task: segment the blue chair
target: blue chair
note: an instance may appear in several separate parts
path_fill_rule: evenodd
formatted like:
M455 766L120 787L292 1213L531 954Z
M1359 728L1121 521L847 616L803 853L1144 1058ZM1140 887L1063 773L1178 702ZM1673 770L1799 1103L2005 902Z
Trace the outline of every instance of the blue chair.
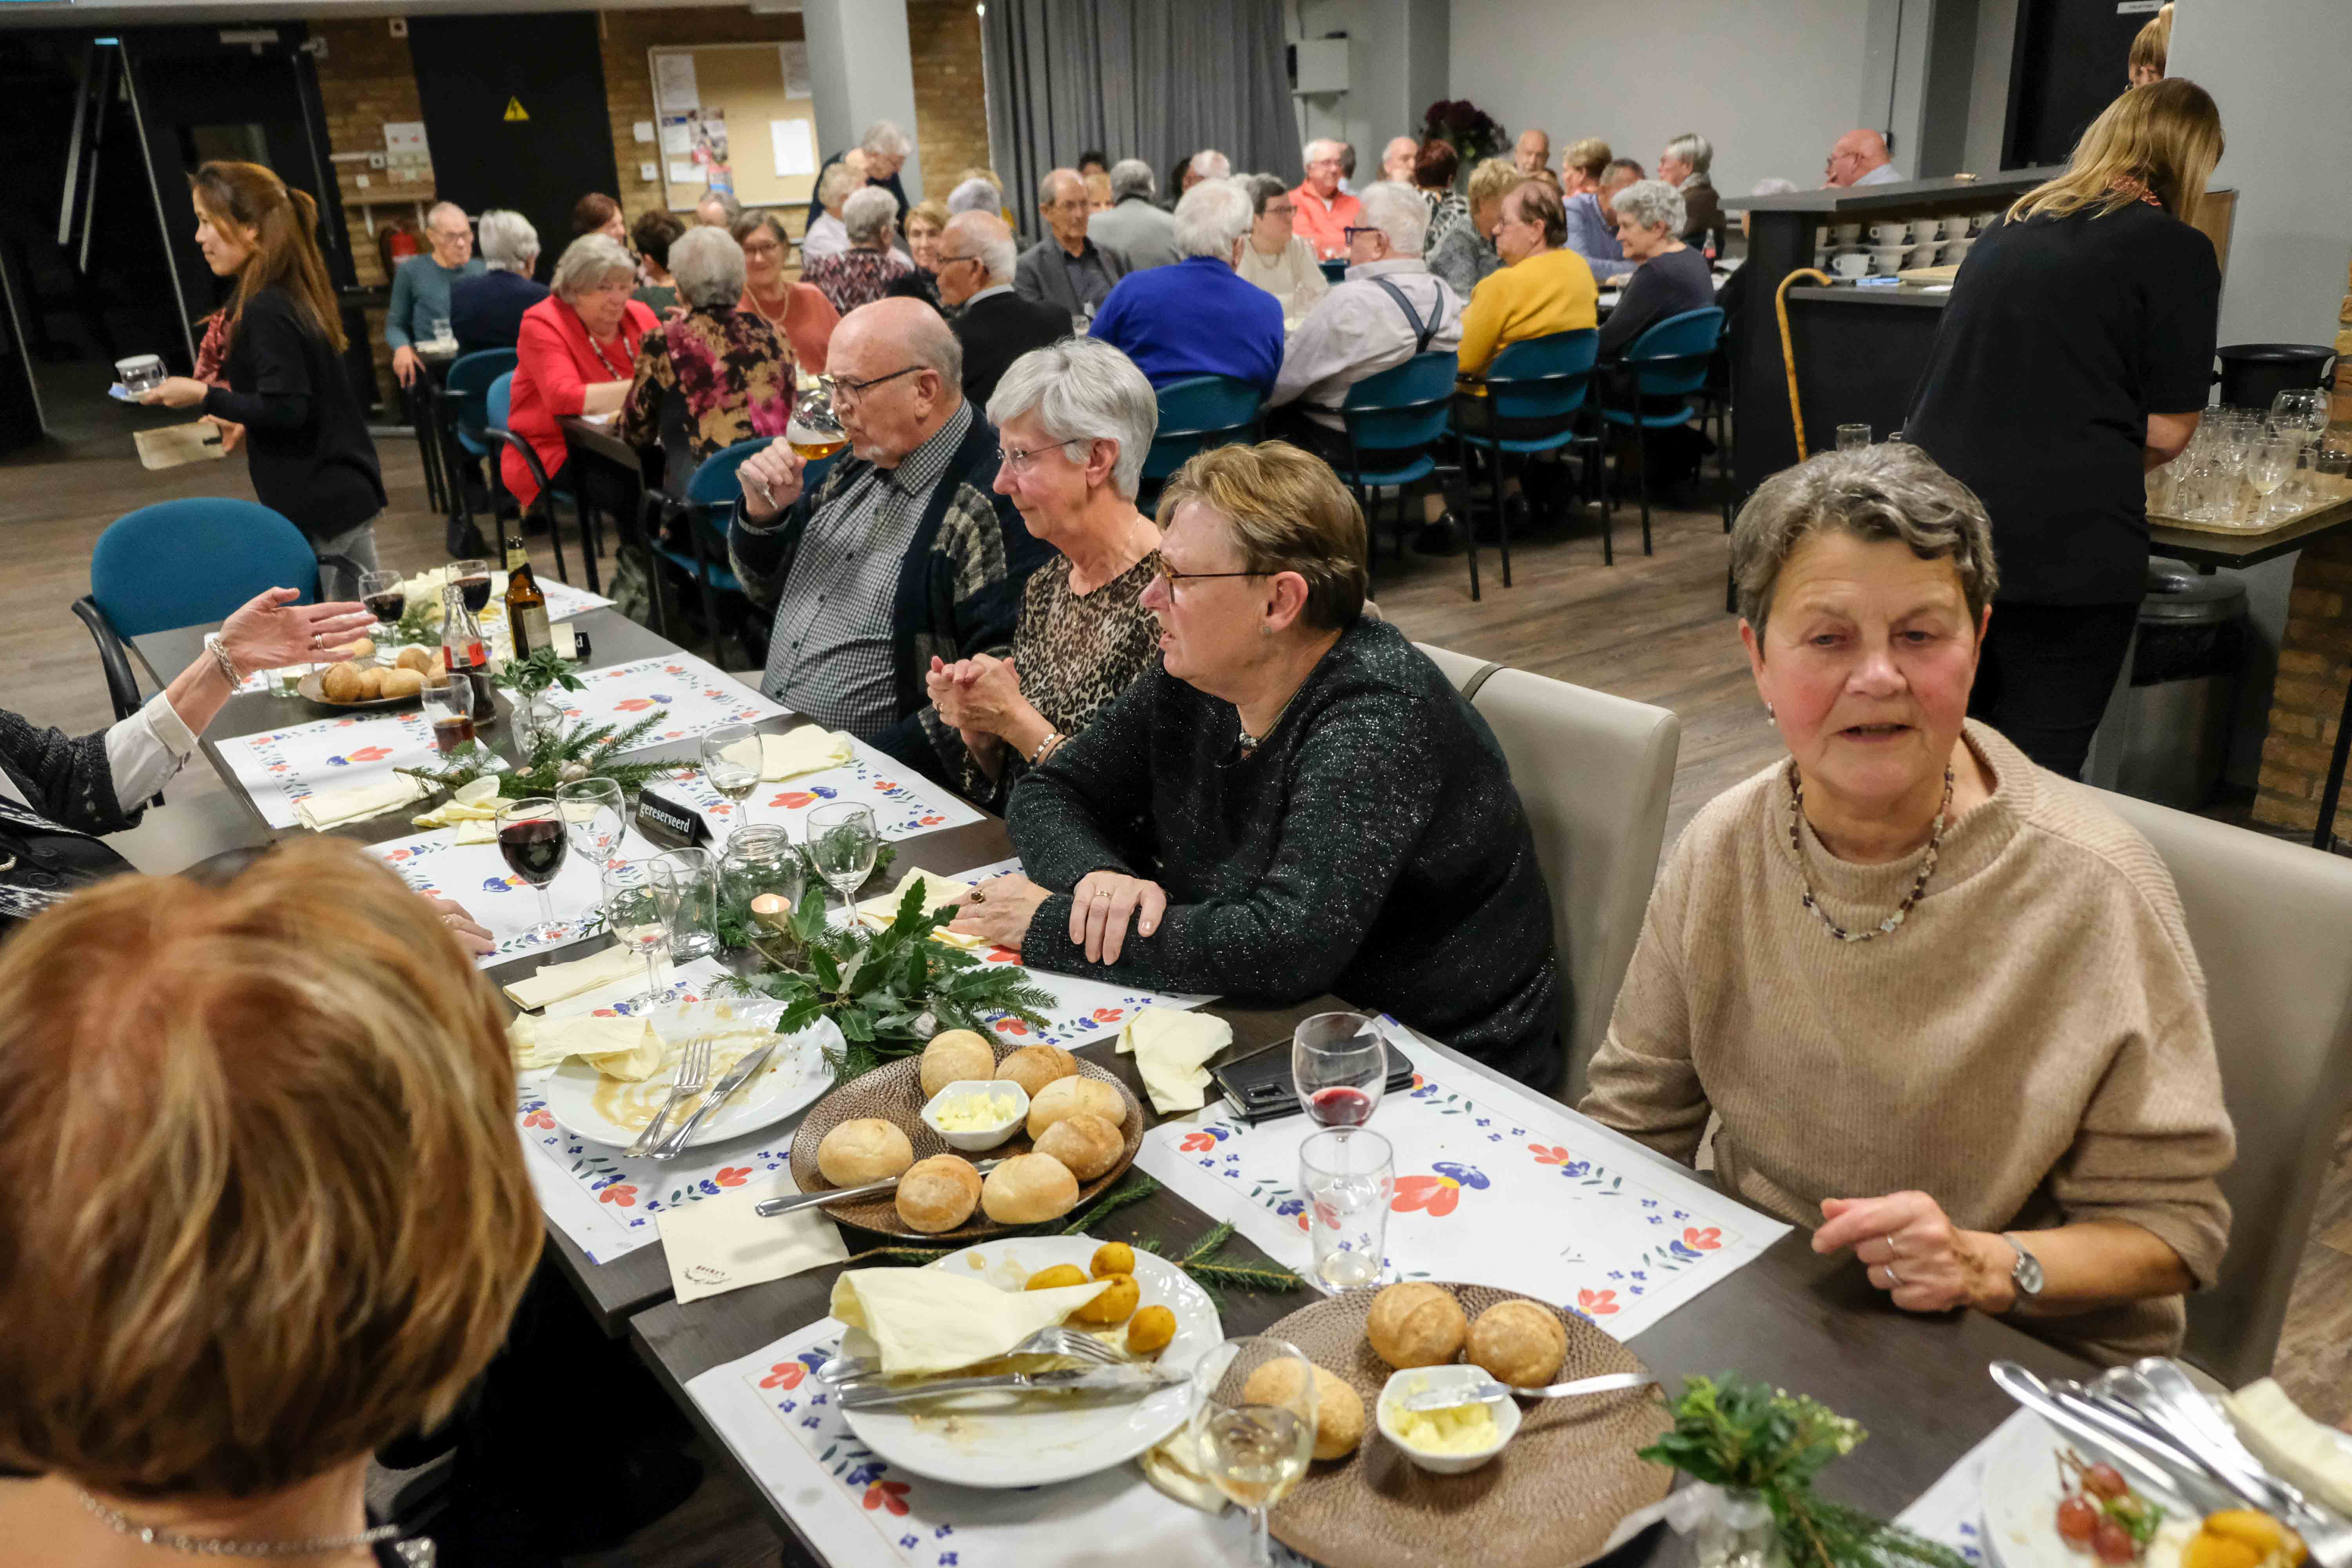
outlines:
M1719 308L1710 307L1670 316L1653 324L1625 348L1620 359L1612 399L1603 405L1602 416L1614 448L1616 431L1632 429L1641 464L1640 484L1644 555L1652 553L1652 525L1646 430L1685 425L1696 416L1688 399L1704 386L1719 339L1725 312ZM1670 400L1680 400L1669 407L1659 406Z
M1344 280L1350 263L1344 258L1319 261L1318 268L1328 283L1335 285Z
M1378 553L1371 539L1370 490L1383 486L1398 488L1399 555L1402 554L1403 488L1441 470L1433 451L1446 432L1458 364L1454 353L1432 350L1352 384L1339 411L1349 446L1347 468L1333 465L1339 477L1351 487L1367 513L1369 565ZM1473 601L1481 597L1475 530L1469 542L1469 572Z
M499 376L516 369L517 356L513 349L490 349L464 354L450 364L435 396L436 425L446 441L475 459L495 458L495 447L486 433L488 421L488 392ZM448 462L451 519L462 518L468 529L475 527L475 518L462 471L465 464L452 457Z
M1255 384L1227 376L1207 375L1171 382L1157 390L1159 419L1153 441L1145 457L1139 502L1156 495L1162 482L1201 450L1255 439L1261 424L1264 392Z
M317 593L320 562L308 540L283 515L253 501L224 498L194 498L160 502L123 515L107 528L92 550L89 593L71 606L94 637L117 719L135 714L142 702L124 640L152 632L218 622L269 587L299 587L306 603Z
M743 585L728 566L728 531L740 491L736 472L746 459L768 447L776 437L763 436L737 442L706 458L688 479L683 500L650 494L646 497L643 530L655 555L677 568L698 585L714 659L722 655L716 595L744 595ZM683 551L664 542L666 517L683 515L687 525L689 548ZM814 490L838 454L805 464L803 473L803 494ZM667 612L657 569L652 585L657 629L668 636Z
M593 542L589 538L586 509L567 491L554 487L530 443L509 430L512 370L496 375L484 395L485 417L482 434L492 447L503 447L516 451L537 483L539 494L533 504L545 506L558 578L570 582L562 549L561 520L555 504L558 500L572 500L581 521L583 545L591 591L600 591L595 575ZM489 464L494 499L504 490L501 466L496 460Z
M1585 445L1589 455L1598 442L1578 433L1578 422L1587 404L1598 352L1596 329L1582 329L1511 343L1496 355L1485 378L1486 398L1463 397L1455 405L1454 432L1469 449L1484 448L1491 464L1491 489L1505 586L1511 585L1507 528L1503 503L1505 459ZM1604 511L1604 563L1613 563L1613 545ZM1474 409L1480 417L1465 422ZM1465 488L1475 500L1475 487ZM1475 542L1475 518L1471 519Z

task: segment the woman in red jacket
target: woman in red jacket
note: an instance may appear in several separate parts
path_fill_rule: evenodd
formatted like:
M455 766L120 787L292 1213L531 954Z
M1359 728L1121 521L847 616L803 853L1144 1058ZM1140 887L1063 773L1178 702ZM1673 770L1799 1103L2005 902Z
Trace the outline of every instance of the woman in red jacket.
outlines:
M517 344L518 363L511 384L508 429L529 442L551 479L560 483L569 452L558 420L570 416L610 414L620 408L635 376L639 342L657 323L651 310L630 297L635 284L635 263L623 246L600 232L573 239L557 264L550 297L523 312ZM509 447L502 451L501 474L506 487L526 509L537 499L538 485L520 454Z

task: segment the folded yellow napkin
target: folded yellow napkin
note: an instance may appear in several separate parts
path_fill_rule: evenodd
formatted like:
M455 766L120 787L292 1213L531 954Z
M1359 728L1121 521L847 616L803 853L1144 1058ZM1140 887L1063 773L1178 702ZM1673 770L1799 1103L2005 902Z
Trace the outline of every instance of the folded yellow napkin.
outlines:
M763 734L758 737L761 746L761 778L766 782L779 782L804 773L845 766L854 759L852 736L812 724L804 725L783 735Z
M892 921L908 884L919 883L923 886L925 911L933 912L962 900L975 885L968 880L914 870L888 893L864 901L856 906L859 921L871 927L883 929ZM932 932L935 942L971 951L983 945L983 939L974 935L952 931L941 926Z
M1154 1006L1139 1010L1122 1028L1117 1050L1136 1055L1138 1067L1158 1112L1163 1116L1201 1109L1212 1078L1204 1064L1232 1044L1232 1028L1226 1021L1202 1012Z
M425 793L425 787L409 775L395 773L385 778L361 784L317 792L295 805L299 821L316 832L347 823L370 819L415 802Z
M613 946L579 961L544 965L534 974L505 985L504 991L519 1008L535 1010L602 985L607 985L642 973L642 960L625 947Z
M1178 1501L1211 1515L1222 1513L1228 1501L1205 1478L1205 1468L1188 1421L1161 1443L1138 1458L1147 1479L1162 1493Z
M454 843L460 846L496 844L498 836L497 825L493 819L483 819L460 821L455 825Z
M839 1227L819 1209L809 1208L768 1219L756 1213L757 1203L799 1191L787 1171L779 1171L772 1179L662 1212L658 1221L676 1300L684 1303L845 1260L849 1255Z
M900 1376L949 1372L1007 1354L1034 1331L1055 1325L1109 1285L1108 1280L1041 1290L1003 1291L981 1279L929 1268L877 1268L846 1272L836 1279L830 1304L831 1315L850 1327L862 1329L877 1342L885 1375Z
M551 1066L574 1056L584 1057L610 1076L639 1080L650 1074L661 1060L661 1041L646 1020L635 1017L580 1016L557 1019L538 1018L527 1014L518 1016L509 1026L518 1069L528 1070ZM643 1071L616 1071L601 1065L607 1060L628 1067L649 1053L653 1060Z

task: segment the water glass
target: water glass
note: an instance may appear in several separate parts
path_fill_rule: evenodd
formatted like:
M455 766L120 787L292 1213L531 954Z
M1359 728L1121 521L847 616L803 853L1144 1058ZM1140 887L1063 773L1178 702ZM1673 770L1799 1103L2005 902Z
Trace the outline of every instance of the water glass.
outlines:
M811 811L808 820L808 846L812 865L843 899L848 917L854 920L854 894L870 875L878 855L880 837L871 807L853 803L833 803Z
M556 795L570 832L573 848L593 869L605 867L623 837L625 820L620 785L610 778L593 777L559 785Z
M1865 448L1872 445L1872 426L1866 422L1840 424L1836 427L1836 449L1842 452Z
M1373 1019L1359 1013L1339 1011L1316 1014L1302 1021L1293 1032L1293 1081L1299 1103L1312 1120L1325 1127L1345 1130L1366 1124L1381 1101L1387 1076L1387 1046Z
M749 799L761 783L763 742L754 726L739 721L717 725L698 740L699 763L705 784L736 805L738 826L750 825Z
M641 956L646 965L647 989L643 994L628 999L626 1005L634 1008L657 1006L668 994L660 978L659 961L671 947L671 928L665 916L664 901L657 880L658 863L644 859L616 861L604 867L600 874L600 890L608 929L620 944Z
M2330 447L2317 453L2314 467L2315 483L2322 501L2332 504L2352 494L2352 452L2337 447Z
M678 960L706 957L716 952L719 946L717 904L718 869L710 852L695 847L671 851L654 859L650 868L669 932L670 952Z
M1205 1355L1192 1373L1193 1406L1190 1427L1204 1477L1218 1491L1251 1514L1255 1526L1251 1563L1262 1568L1272 1563L1266 1516L1307 1471L1316 1438L1318 1410L1314 1367L1294 1344L1267 1335L1228 1339Z
M1307 1201L1314 1280L1333 1292L1375 1283L1386 1277L1385 1226L1394 1191L1393 1148L1381 1134L1361 1130L1327 1130L1311 1134L1300 1147L1300 1187Z

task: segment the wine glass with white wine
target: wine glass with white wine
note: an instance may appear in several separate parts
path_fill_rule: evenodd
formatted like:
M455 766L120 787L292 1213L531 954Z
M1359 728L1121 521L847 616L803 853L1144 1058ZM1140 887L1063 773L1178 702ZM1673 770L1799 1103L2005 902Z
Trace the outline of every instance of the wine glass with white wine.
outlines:
M634 1008L656 1006L666 997L666 988L660 981L659 961L669 949L670 932L648 860L625 860L609 864L601 871L601 886L608 928L622 945L642 957L646 966L647 992L641 996L630 998L626 1005Z
M700 763L705 782L715 791L736 805L736 827L750 826L748 798L761 784L762 742L754 726L741 721L720 724L700 737L698 744Z
M1314 1367L1296 1346L1269 1335L1229 1339L1208 1352L1193 1373L1194 1406L1191 1429L1204 1477L1218 1491L1254 1517L1252 1564L1270 1568L1268 1514L1307 1472L1316 1441L1318 1407Z

